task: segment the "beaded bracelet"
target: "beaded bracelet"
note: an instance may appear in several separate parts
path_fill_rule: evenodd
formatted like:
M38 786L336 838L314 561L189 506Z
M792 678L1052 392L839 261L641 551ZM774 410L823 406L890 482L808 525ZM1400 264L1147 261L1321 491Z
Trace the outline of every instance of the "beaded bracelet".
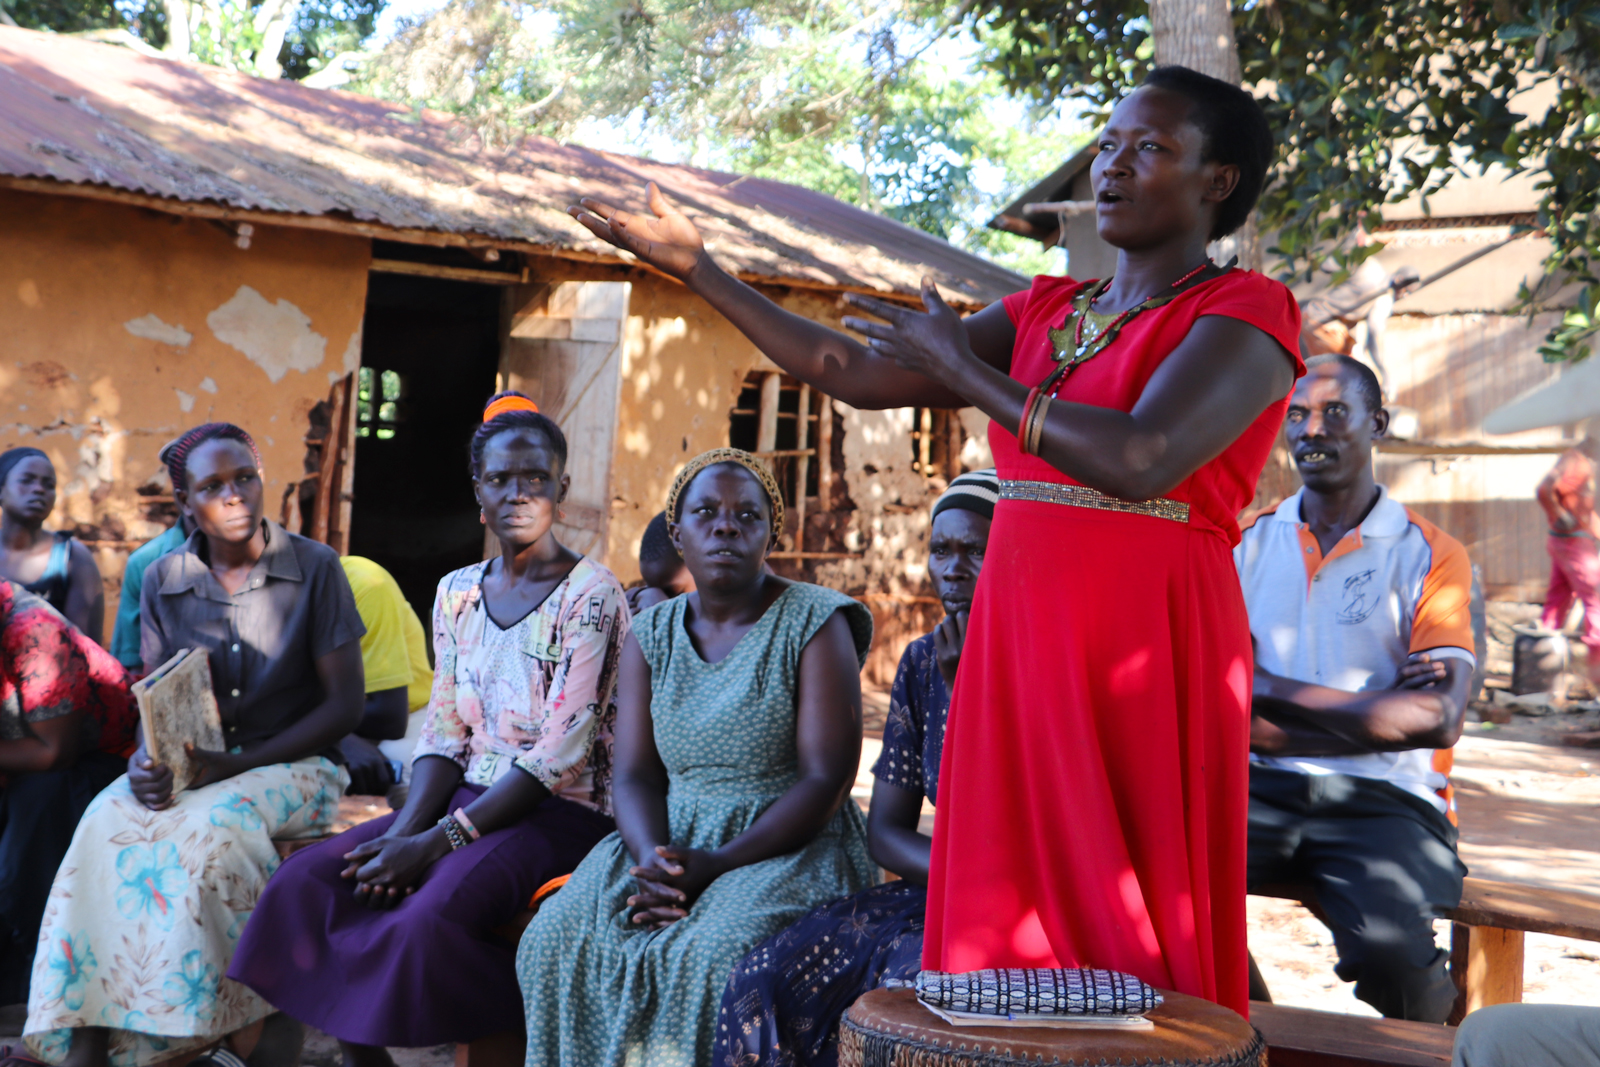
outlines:
M462 828L452 815L445 815L437 825L443 829L452 850L458 850L467 846L469 842Z
M480 839L481 835L462 807L455 810L452 817L465 831L469 838L474 841Z

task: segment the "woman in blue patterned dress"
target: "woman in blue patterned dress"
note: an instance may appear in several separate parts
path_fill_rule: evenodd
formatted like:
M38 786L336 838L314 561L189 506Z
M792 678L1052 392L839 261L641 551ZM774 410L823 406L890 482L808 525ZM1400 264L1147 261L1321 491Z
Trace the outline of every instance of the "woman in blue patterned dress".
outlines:
M870 643L871 617L861 604L835 592L764 573L764 559L782 522L781 495L765 466L750 454L724 448L695 458L676 479L667 507L674 538L698 588L639 614L623 650L618 689L613 805L619 832L601 841L529 925L519 949L518 968L527 1015L528 1067L701 1067L711 1060L718 999L731 968L749 949L828 899L869 886L874 876L860 813L847 799L861 747L859 670Z
M820 907L759 946L735 966L722 997L714 1063L761 1067L833 1067L837 1062L839 1018L861 994L889 983L913 980L920 969L931 839L919 829L923 799L935 804L946 717L976 582L983 560L998 490L996 471L989 469L959 476L935 504L929 544L930 576L947 614L939 626L905 648L894 683L869 816L869 844L874 859L900 878Z

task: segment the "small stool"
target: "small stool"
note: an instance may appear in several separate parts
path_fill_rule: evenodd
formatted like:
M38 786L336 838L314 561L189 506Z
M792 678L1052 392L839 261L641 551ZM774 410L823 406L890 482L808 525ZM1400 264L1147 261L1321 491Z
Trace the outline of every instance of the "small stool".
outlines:
M1155 1029L1122 1031L1102 1028L1023 1027L955 1027L936 1016L918 1002L911 988L872 990L856 1001L841 1021L839 1067L1032 1067L1039 1065L1159 1064L1165 1067L1267 1067L1264 1038L1239 1015L1214 1003L1178 993L1163 992L1164 1003L1148 1015Z

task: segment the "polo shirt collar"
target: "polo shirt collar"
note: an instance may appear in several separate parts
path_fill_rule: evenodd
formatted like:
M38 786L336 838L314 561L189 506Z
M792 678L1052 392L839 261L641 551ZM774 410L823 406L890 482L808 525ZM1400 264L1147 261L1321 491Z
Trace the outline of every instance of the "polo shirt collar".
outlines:
M1392 499L1385 485L1378 484L1379 498L1358 528L1363 539L1371 537L1393 537L1403 533L1410 521L1404 505ZM1303 487L1287 499L1274 511L1273 518L1297 526L1303 526L1301 506L1305 491Z
M210 567L201 554L201 547L204 543L204 533L197 529L184 543L183 548L176 553L178 561L165 577L160 592L164 594L176 594L192 590L210 576ZM267 541L264 552L255 569L263 570L268 577L300 582L305 579L289 535L283 527L270 519L264 519Z

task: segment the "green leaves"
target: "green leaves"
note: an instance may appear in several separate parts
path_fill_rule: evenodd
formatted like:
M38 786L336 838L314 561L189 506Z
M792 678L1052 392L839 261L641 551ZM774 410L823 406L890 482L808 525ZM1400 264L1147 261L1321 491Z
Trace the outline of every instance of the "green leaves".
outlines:
M1546 269L1600 290L1600 0L1416 0L1400 6L1386 0L1343 0L1336 6L1305 0L1235 0L1234 21L1244 83L1256 89L1280 142L1272 180L1258 208L1261 230L1279 233L1272 252L1284 277L1308 276L1331 260L1340 277L1377 249L1349 241L1359 219L1375 225L1385 205L1436 192L1452 177L1492 164L1545 175L1540 218L1556 248ZM987 50L990 64L1011 90L1040 101L1073 94L1101 111L1137 84L1148 68L1145 0L1005 0L968 17L968 28ZM1567 314L1543 348L1548 358L1583 358L1600 321L1590 304ZM1547 112L1524 116L1513 109L1519 94L1542 88L1556 99ZM1537 289L1547 298L1554 284Z

